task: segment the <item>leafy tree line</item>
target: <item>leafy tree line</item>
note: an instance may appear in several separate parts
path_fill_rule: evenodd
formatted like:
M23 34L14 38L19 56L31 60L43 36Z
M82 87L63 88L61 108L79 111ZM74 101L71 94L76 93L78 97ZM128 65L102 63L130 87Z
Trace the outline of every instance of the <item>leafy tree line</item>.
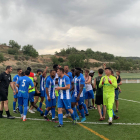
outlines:
M57 52L55 52L56 55L61 56L66 56L67 58L66 63L71 67L80 67L84 68L97 67L102 66L102 63L89 63L89 59L94 59L105 62L106 61L111 62L115 62L113 63L109 63L106 65L116 70L135 70L140 69L140 59L136 59L121 57L116 56L116 58L113 54L109 54L105 52L104 53L100 52L99 51L95 52L91 49L89 48L84 51L85 50L77 50L77 49L73 47L69 47L71 48L61 49L59 53Z
M24 45L21 49L21 45L20 45L16 42L14 40L10 40L9 43L10 48L8 50L8 54L16 55L17 56L20 52L21 51L22 51L24 55L30 56L35 58L38 57L39 54L38 53L34 47L33 49L33 45L28 45L30 44L26 45ZM4 45L6 45L6 43L1 44Z

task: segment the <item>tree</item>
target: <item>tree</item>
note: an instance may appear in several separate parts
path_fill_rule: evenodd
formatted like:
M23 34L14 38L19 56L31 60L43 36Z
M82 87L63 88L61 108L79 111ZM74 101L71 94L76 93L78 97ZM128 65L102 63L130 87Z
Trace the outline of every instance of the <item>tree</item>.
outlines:
M7 46L7 44L5 43L3 43L0 45Z
M83 68L84 64L84 60L82 55L78 54L72 54L68 56L68 61L70 65L72 68L79 67Z
M54 65L55 64L59 64L59 62L56 56L52 56L51 59Z
M59 57L58 60L61 64L62 63L64 62L64 59L61 57Z
M15 40L10 40L9 42L9 46L11 46L13 48L17 48L19 51L21 47L17 42L13 41Z
M23 46L22 51L23 51L23 55L24 54L35 58L38 57L38 52L36 51L37 50L32 47L34 46L27 44L29 45Z

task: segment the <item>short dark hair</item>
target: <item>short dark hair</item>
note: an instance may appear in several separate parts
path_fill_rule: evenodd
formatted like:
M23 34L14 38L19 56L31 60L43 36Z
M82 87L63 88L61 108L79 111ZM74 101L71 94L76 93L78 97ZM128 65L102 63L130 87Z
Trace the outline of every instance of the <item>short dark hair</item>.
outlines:
M63 73L64 73L64 69L62 68L57 68Z
M89 70L87 69L86 68L85 72L89 73Z
M19 71L23 69L19 68L17 69L17 73Z
M120 71L118 69L116 72L120 73Z
M7 65L6 70L11 68L13 66L8 66Z
M104 70L102 69L98 69L98 72L99 74L103 74Z
M109 67L106 67L105 70L107 70L107 69L111 71L113 70Z
M39 70L38 68L37 73L39 72L43 72L40 68Z
M83 70L80 68L74 68L77 70L81 72Z
M28 70L26 70L25 72L25 76L26 74L27 76L30 75L30 71Z
M27 71L28 69L31 73L31 68L29 67L27 67Z
M76 69L71 69L72 72L76 71L74 70Z
M53 67L54 70L57 66L58 68L58 64L54 64Z
M50 70L50 74L52 71L56 71L54 70Z

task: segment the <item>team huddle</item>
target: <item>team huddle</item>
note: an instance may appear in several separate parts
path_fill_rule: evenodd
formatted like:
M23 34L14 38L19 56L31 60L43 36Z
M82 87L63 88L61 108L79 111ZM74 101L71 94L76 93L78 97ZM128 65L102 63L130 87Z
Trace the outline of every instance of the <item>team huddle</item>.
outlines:
M14 76L12 81L10 73L12 72L12 66L6 66L6 71L0 74L0 102L1 100L0 109L0 118L4 118L3 113L3 108L4 108L9 119L15 119L10 114L8 107L8 91L9 83L13 91L14 96L13 107L13 112L16 113L20 112L21 118L26 121L27 112L34 113L36 111L40 112L40 115L43 116L46 121L50 121L47 116L50 115L52 116L52 122L57 122L57 117L59 124L55 127L63 127L63 118L71 116L74 126L78 120L82 122L86 121L86 116L89 116L89 109L98 109L99 114L100 118L99 121L105 121L106 109L109 117L108 121L111 126L113 119L117 119L120 118L114 114L113 107L114 101L116 101L116 112L118 112L118 95L121 90L119 85L123 84L121 82L120 73L121 72L117 71L117 78L115 77L111 68L104 65L104 70L99 68L98 72L98 76L94 80L94 85L92 82L92 78L94 74L94 71L85 70L83 76L83 70L80 68L71 69L70 72L68 65L63 68L55 63L52 70L49 71L49 77L47 74L48 67L43 71L38 69L36 74L32 72L31 68L29 66L24 73L21 68L17 69L17 75ZM44 113L42 109L42 105L45 99L46 108ZM58 110L58 118L55 114L57 106ZM96 100L94 100L94 94L96 91ZM39 100L40 97L39 107L36 105ZM105 70L105 76L102 75ZM17 109L16 106L17 101L18 102ZM78 111L79 112L81 116L78 115ZM66 111L65 115L62 114ZM102 109L100 108L102 104ZM96 103L97 108L95 106Z

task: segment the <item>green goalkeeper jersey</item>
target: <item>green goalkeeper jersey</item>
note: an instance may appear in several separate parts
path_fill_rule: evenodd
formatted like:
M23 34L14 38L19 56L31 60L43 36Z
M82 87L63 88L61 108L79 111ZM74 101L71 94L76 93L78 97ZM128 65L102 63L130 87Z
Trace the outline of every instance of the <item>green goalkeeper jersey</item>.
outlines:
M103 94L113 95L112 94L114 95L115 88L117 88L117 81L116 77L115 77L111 75L109 77L107 76L103 76L101 79L100 83L99 84L99 88L103 87ZM109 83L108 78L111 80L112 84ZM105 80L104 84L102 84L104 77L105 79Z

